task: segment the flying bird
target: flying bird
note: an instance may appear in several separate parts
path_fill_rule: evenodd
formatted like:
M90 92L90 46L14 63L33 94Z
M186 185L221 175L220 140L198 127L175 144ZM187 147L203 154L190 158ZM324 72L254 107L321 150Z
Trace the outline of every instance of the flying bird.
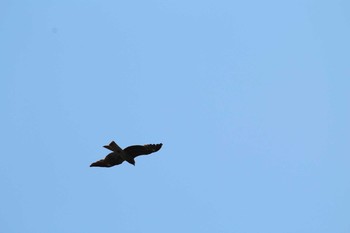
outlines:
M113 141L108 145L103 146L103 147L112 151L112 152L108 154L105 158L97 161L91 164L90 167L110 167L121 164L125 161L135 166L135 157L142 155L147 155L153 153L157 151L162 147L162 143L158 144L157 144L135 145L124 148L126 149L122 149Z

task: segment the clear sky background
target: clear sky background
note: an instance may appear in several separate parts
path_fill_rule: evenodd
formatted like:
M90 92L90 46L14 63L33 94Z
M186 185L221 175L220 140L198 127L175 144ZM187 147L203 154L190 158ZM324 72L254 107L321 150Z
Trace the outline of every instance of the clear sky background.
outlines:
M75 233L79 232L168 233L193 232L210 233L350 233L350 227L350 123L349 103L350 97L350 0L233 1L149 0L113 1L31 1L1 0L0 5L0 128L1 151L0 174L0 233ZM163 148L155 154L137 158L135 168L127 163L111 168L89 168L91 163L104 157L108 152L103 146L113 140L123 147L135 144L164 143Z

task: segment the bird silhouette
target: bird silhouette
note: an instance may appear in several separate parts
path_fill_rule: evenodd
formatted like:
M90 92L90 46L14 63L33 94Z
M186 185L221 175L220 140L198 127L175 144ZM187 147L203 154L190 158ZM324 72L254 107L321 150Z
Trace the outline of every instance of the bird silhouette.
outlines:
M112 151L112 152L108 154L105 158L97 161L91 164L90 167L110 167L121 164L125 161L133 165L135 165L135 157L142 155L147 155L153 153L161 149L163 143L157 144L135 145L124 148L126 149L121 149L113 140L110 144L103 146L103 147Z

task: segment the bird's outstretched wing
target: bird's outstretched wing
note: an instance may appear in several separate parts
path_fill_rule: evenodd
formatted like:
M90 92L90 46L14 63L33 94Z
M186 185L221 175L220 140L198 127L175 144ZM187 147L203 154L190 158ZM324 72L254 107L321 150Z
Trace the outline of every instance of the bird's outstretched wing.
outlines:
M99 160L95 162L94 162L89 166L92 167L110 167L110 164L106 161L104 159L100 159L102 160Z
M150 154L157 151L162 147L162 143L158 144L155 144L139 145L130 146L124 149L124 152L128 155L134 158L140 155L145 155Z
M90 167L110 167L121 164L124 160L122 157L115 153L110 153L103 159L97 161L91 164Z

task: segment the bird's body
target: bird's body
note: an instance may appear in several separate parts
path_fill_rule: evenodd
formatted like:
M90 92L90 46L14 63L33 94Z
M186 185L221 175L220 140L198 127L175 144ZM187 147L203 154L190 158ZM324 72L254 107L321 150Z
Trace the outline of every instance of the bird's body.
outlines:
M112 151L112 152L108 154L105 158L97 161L91 164L90 167L110 167L121 164L125 161L129 162L131 164L135 165L135 157L142 155L147 155L157 151L162 147L162 144L156 144L138 145L130 146L125 148L124 150L119 147L113 140L109 145L102 146L104 147Z

